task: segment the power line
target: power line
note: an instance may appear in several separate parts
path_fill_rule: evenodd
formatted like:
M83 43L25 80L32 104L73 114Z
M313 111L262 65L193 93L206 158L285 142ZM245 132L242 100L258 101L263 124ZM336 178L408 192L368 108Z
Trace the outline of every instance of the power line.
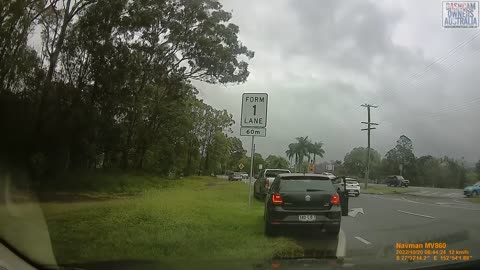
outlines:
M446 67L444 70L445 71L453 71L455 67L467 58L467 57L470 58L480 53L480 47L476 49L470 54L468 55L466 54L462 56L464 57ZM423 82L416 84L417 88L419 86L422 86L428 82L425 79ZM434 77L437 77L441 74L437 73L433 73Z
M423 71L415 73L410 76L410 79L415 79L417 80L425 74L432 69L433 65L444 62L447 59L451 56L455 54L458 50L464 47L475 39L480 35L480 31L477 31L476 33L469 38L458 44L444 55L438 58L431 63L426 66L425 67ZM387 91L396 95L398 91L393 88L388 88ZM407 80L405 80L398 85L400 86L405 85L408 83L412 83Z

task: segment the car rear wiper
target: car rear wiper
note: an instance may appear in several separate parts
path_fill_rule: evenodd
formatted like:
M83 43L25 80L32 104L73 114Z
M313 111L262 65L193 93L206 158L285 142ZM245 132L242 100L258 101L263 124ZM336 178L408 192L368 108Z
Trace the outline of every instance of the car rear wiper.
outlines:
M306 189L307 192L321 191L325 191L326 190L318 189Z

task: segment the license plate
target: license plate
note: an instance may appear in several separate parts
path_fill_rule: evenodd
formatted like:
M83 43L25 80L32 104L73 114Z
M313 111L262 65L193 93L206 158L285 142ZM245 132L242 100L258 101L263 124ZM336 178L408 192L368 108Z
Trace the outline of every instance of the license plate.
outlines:
M316 216L314 215L299 215L298 218L299 216L299 221L305 222L309 222L314 221L316 220Z

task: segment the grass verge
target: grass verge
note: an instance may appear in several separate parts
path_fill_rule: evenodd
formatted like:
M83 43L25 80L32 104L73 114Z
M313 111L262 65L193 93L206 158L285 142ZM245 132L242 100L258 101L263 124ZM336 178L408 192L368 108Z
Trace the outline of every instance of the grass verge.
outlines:
M480 203L480 198L473 198L470 200L474 203Z
M42 207L46 215L55 253L59 262L63 264L110 260L149 259L165 261L186 259L193 260L220 260L265 259L275 255L300 253L304 251L291 240L284 238L267 239L263 233L263 204L253 200L252 209L247 209L247 185L241 182L233 182L207 177L191 179L182 179L180 184L171 185L167 188L148 190L139 195L116 200L66 203L43 203Z
M155 175L143 173L133 173L93 171L91 172L82 172L61 174L52 179L45 179L38 189L41 192L54 192L56 193L63 192L79 194L83 193L108 194L137 194L152 189L161 189L175 187L184 183L178 179L166 179ZM188 179L203 179L199 176L195 176Z
M384 186L386 187L370 187L366 190L363 190L362 193L369 194L401 194L409 192L409 189L407 188L394 187L390 187Z

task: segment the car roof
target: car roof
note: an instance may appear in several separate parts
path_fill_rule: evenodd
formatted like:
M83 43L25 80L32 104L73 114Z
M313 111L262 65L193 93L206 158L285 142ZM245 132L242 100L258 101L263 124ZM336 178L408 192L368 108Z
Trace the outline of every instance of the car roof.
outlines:
M326 175L310 173L282 173L277 175L281 178L283 177L298 176L302 176L313 177L330 179L330 177Z

